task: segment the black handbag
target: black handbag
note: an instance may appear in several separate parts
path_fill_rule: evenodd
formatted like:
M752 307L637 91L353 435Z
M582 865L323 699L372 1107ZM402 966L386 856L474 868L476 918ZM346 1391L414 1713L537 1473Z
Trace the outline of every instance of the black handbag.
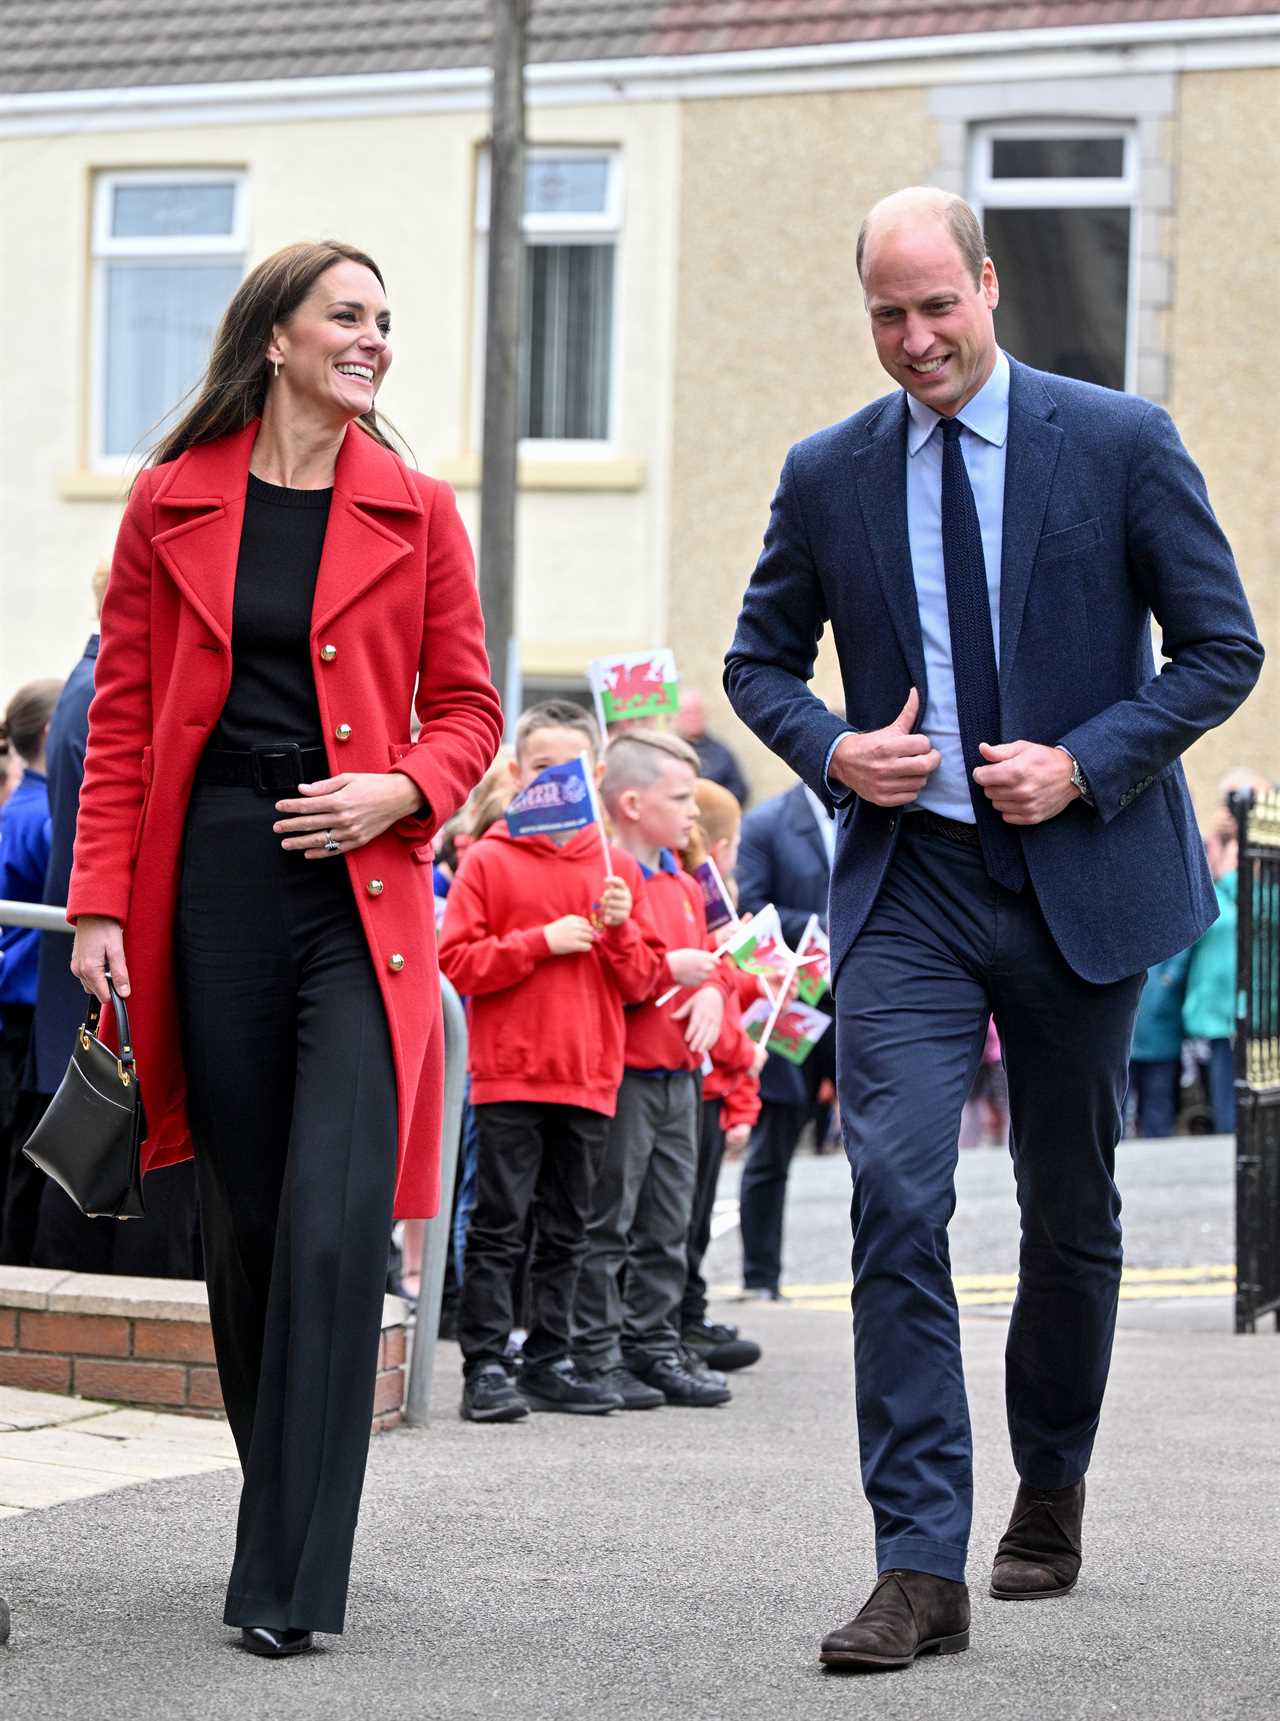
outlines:
M125 1219L144 1217L140 1153L147 1129L125 1005L108 977L108 985L116 1019L119 1054L113 1053L97 1036L102 1007L99 998L91 997L65 1076L44 1115L23 1148L24 1155L58 1184L86 1216Z

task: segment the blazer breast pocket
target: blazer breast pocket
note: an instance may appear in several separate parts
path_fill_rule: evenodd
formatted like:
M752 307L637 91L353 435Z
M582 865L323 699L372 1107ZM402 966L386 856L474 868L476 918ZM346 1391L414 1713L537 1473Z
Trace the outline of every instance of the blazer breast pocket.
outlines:
M1096 517L1046 534L1040 540L1036 557L1037 566L1094 549L1102 543L1102 531L1100 519Z

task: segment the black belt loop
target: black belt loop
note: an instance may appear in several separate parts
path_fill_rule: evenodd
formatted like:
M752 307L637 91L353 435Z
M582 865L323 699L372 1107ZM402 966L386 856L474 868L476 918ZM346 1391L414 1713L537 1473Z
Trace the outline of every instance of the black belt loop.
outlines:
M197 780L211 785L249 787L260 795L274 798L294 793L301 782L318 780L328 775L327 757L322 747L304 748L295 742L260 745L248 750L205 749L197 770Z
M980 839L976 824L954 820L925 809L919 809L903 818L904 828L937 836L955 844L976 849L980 848Z

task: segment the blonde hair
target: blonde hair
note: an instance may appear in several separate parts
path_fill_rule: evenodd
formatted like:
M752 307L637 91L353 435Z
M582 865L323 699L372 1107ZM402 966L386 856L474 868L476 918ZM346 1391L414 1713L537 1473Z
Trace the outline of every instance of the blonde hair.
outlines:
M660 777L667 762L673 759L690 767L696 775L698 768L698 755L686 741L668 731L629 731L611 739L605 753L605 768L601 786L601 797L609 806L627 789L648 787Z
M710 779L699 778L695 787L699 824L709 848L720 842L732 840L740 828L742 813L741 805L732 792Z

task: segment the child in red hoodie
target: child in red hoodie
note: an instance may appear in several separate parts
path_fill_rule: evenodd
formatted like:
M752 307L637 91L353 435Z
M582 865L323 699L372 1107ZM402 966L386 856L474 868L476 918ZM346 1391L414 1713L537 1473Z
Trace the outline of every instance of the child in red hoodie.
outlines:
M624 1005L650 995L664 962L656 935L631 912L643 880L634 859L611 848L607 878L599 824L557 836L512 837L503 819L469 849L448 897L439 952L440 967L469 1003L471 1096L477 1128L476 1198L468 1232L457 1330L464 1360L463 1417L475 1421L510 1421L536 1409L601 1415L621 1404L615 1394L580 1379L571 1360L571 1316L595 1174L624 1066ZM518 788L526 788L541 771L596 750L595 725L585 710L566 701L547 701L524 713L516 729L513 770ZM512 1278L524 1253L530 1213L537 1233L529 1273L531 1316L517 1390L503 1360L513 1323Z
M665 970L643 1002L627 1011L625 1071L596 1186L575 1310L575 1356L585 1377L619 1393L626 1408L640 1409L665 1402L700 1407L725 1403L731 1395L720 1376L713 1379L684 1352L678 1329L697 1156L698 1071L720 1033L731 979L709 950L701 890L680 868L673 852L687 843L696 815L697 757L686 742L661 731L631 731L610 741L601 790L619 845L639 863L644 879L641 907L651 918L666 949Z

